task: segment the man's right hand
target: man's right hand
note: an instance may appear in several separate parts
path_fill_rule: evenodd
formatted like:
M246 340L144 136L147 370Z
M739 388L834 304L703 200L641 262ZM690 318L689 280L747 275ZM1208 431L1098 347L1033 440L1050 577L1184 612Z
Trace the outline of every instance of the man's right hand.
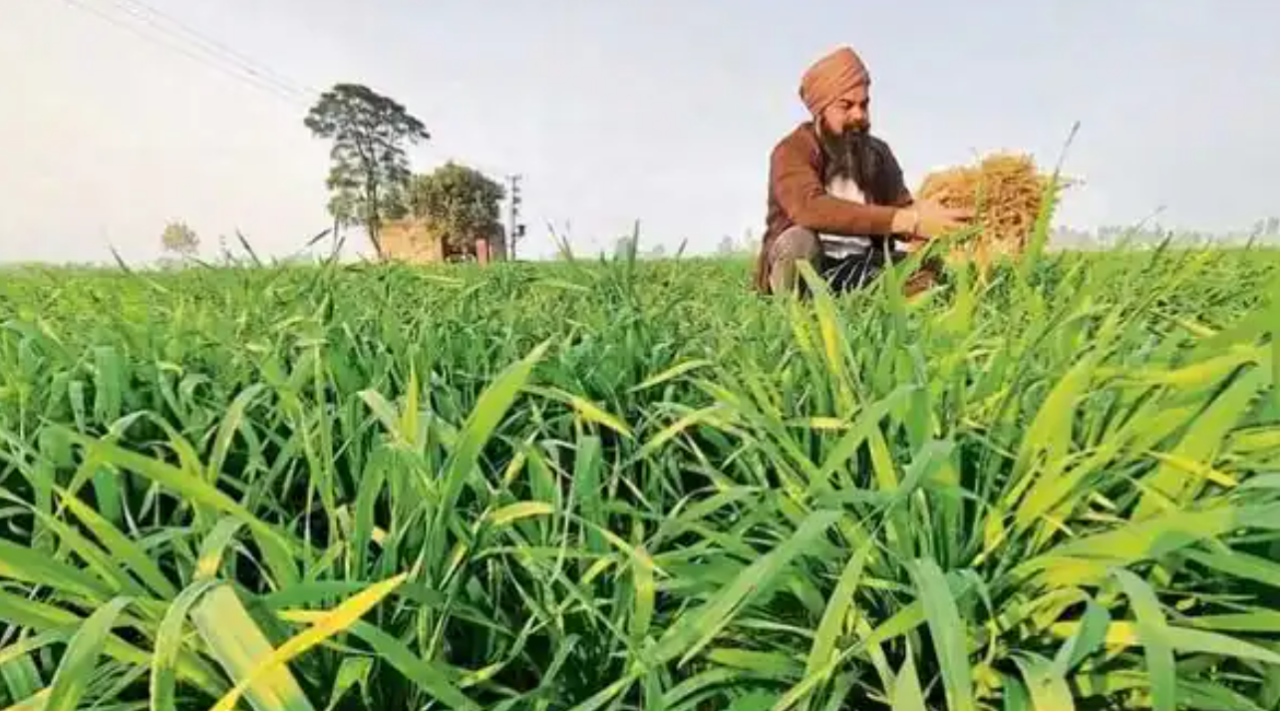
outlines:
M903 219L911 220L915 223L902 231L918 236L932 239L967 226L975 216L974 210L963 208L948 208L930 199L918 199L910 207L903 210Z

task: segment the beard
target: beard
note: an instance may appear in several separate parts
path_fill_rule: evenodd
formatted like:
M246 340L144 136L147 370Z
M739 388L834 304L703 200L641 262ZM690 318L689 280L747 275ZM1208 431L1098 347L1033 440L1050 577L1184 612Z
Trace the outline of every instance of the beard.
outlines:
M882 190L878 178L884 163L884 158L878 143L872 137L868 129L848 128L839 133L832 133L824 124L819 131L820 139L825 158L824 180L828 181L836 177L845 177L853 179L857 186L870 201L883 204L887 199Z

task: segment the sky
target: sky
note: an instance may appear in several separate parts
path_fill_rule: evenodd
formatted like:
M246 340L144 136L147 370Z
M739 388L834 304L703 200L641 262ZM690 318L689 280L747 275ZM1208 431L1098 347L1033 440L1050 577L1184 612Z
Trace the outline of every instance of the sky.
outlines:
M529 227L519 257L553 256L552 228L580 254L607 250L640 219L642 246L710 253L726 235L740 241L763 230L768 153L806 115L797 95L799 78L809 63L841 44L857 48L873 74L873 129L892 145L913 187L932 169L967 162L992 150L1030 151L1047 169L1057 162L1073 122L1082 126L1063 163L1065 173L1086 181L1066 195L1058 223L1075 227L1136 223L1158 211L1165 226L1201 230L1241 229L1280 210L1273 170L1279 165L1280 55L1280 4L1271 0L994 0L966 4L948 0L610 0L378 0L0 0L0 133L8 142L0 162L0 261L104 261L114 249L129 262L155 259L165 223L181 219L198 231L207 255L239 230L260 253L286 257L329 225L324 186L329 147L301 124L314 93L341 81L361 82L404 103L428 127L433 140L410 153L416 170L427 171L452 158L495 176L523 174L523 220Z

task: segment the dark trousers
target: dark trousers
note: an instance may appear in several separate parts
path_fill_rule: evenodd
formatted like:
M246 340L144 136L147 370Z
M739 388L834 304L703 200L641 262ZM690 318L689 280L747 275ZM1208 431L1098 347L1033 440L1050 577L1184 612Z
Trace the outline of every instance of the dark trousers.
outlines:
M871 248L865 252L841 257L833 257L825 254L821 255L819 272L824 277L832 291L839 293L860 289L870 284L883 272L887 265L901 262L908 256L905 252L897 251L891 252L887 257L883 248Z
M796 263L806 259L825 280L834 292L841 293L863 288L875 280L890 263L897 263L909 256L903 251L894 251L886 257L884 248L877 245L864 252L847 256L833 257L824 253L818 236L810 230L799 227L792 227L779 235L772 245L768 255L768 280L771 293L783 293L801 286Z

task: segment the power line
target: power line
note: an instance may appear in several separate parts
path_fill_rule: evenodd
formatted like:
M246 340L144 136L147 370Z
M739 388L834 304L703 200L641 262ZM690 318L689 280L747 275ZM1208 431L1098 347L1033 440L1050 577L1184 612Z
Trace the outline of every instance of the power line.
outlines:
M225 43L157 8L145 0L100 0L119 12L155 31L160 37L145 32L141 28L97 7L88 0L64 0L68 5L93 15L107 23L167 49L177 52L196 62L223 72L232 77L290 103L310 106L322 93L314 88L291 79L261 62L253 59ZM463 162L495 176L508 173L507 169L490 164L479 164L471 159ZM444 160L438 147L430 142L422 147L439 160Z
M231 77L290 103L303 105L307 103L305 94L292 87L270 79L270 72L260 72L256 74L244 67L237 68L220 63L216 59L226 59L227 53L205 49L203 54L190 48L190 42L183 42L181 38L153 22L147 23L161 31L160 35L169 38L167 42L156 36L143 31L137 26L123 21L118 17L82 0L65 0L67 5L92 15L105 22L172 51L177 52L202 65L221 71ZM112 1L112 6L122 10L120 3ZM135 13L129 14L136 18L146 20Z
M226 45L226 44L196 29L167 13L141 0L107 0L115 6L140 19L163 32L165 28L159 21L176 28L181 32L194 39L211 53L227 57L250 74L290 92L311 98L319 94L314 88L298 83Z

